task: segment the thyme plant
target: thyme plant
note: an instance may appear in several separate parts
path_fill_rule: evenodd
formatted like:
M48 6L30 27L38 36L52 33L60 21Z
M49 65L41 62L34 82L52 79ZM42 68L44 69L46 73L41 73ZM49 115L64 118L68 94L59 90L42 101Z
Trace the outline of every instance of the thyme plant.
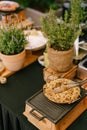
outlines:
M76 38L80 35L82 30L80 25L79 25L83 15L82 16L83 12L83 11L81 7L82 0L71 0L71 14L69 19L69 15L67 11L65 13L64 18L64 20L61 16L60 21L58 24L57 16L56 16L54 11L52 10L50 10L50 11L46 16L41 18L42 29L44 33L48 39L48 46L49 46L59 51L61 51L68 50L74 46L74 42Z
M0 52L6 55L12 55L17 54L24 50L26 43L27 43L24 35L22 29L19 29L15 27L12 27L8 26L10 27L5 27L0 29Z

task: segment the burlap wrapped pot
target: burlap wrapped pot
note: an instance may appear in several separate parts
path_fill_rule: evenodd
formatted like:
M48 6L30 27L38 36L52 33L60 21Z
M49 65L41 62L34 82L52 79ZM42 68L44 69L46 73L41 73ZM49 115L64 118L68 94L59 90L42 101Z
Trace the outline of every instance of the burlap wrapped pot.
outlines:
M50 67L55 70L61 72L65 72L69 70L70 69L71 69L73 63L74 49L74 48L69 49L71 50L63 51L59 51L55 50L52 48L48 48L47 54L48 56L49 63L49 67Z

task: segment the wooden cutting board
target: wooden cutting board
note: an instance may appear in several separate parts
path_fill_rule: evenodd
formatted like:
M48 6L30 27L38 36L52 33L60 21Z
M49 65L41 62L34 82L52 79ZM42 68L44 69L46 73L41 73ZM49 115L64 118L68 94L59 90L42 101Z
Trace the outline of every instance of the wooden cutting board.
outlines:
M47 67L49 68L44 68L43 71L43 76L45 81L48 82L49 82L54 79L60 78L64 78L73 79L75 77L77 69L77 65L73 64L72 68L70 70L66 72L61 73L61 72L56 71L51 68Z
M26 67L32 63L37 60L38 56L40 56L40 54L32 54L32 52L28 51L26 51L26 56L23 68L22 69L25 67ZM7 77L11 76L13 74L17 72L12 71L8 70L5 66L5 68L0 74L0 76Z

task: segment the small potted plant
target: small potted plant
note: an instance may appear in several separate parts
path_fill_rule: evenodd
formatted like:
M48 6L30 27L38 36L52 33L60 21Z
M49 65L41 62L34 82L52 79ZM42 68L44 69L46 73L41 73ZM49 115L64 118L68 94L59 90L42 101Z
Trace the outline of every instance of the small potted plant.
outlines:
M66 12L64 16L64 20L61 16L59 24L57 18L57 17L53 11L50 11L46 16L41 18L42 29L45 35L48 39L47 48L46 48L48 60L49 62L49 66L47 67L50 67L57 71L63 72L67 71L72 67L72 63L74 54L74 42L79 35L80 35L82 30L80 24L79 26L81 16L82 16L83 11L81 7L81 4L82 0L71 0L71 14L70 19L68 13Z
M26 43L27 43L23 32L22 29L19 29L15 27L11 26L5 26L2 28L0 28L0 57L2 60L7 69L14 71L16 71L22 68L23 64L24 64L24 60L26 55L25 47Z

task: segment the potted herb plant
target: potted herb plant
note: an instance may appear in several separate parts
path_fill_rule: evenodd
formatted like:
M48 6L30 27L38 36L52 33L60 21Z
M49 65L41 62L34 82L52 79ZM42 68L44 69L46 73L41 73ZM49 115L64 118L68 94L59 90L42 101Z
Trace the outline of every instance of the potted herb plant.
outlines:
M71 0L71 13L70 18L67 12L65 13L64 18L64 20L61 16L59 24L57 18L57 17L53 11L51 10L46 16L41 18L42 29L45 35L48 39L47 48L46 47L47 56L49 63L49 67L53 68L55 70L62 72L68 71L72 66L74 53L74 42L79 35L81 34L81 30L82 30L80 25L79 25L81 17L82 17L83 9L82 11L81 4L82 0Z
M26 43L26 40L23 32L22 29L18 29L18 28L11 26L7 26L9 27L4 26L3 28L0 28L0 57L2 60L7 69L11 70L12 71L17 71L22 68L23 64L24 64L24 60L26 55L25 47Z

